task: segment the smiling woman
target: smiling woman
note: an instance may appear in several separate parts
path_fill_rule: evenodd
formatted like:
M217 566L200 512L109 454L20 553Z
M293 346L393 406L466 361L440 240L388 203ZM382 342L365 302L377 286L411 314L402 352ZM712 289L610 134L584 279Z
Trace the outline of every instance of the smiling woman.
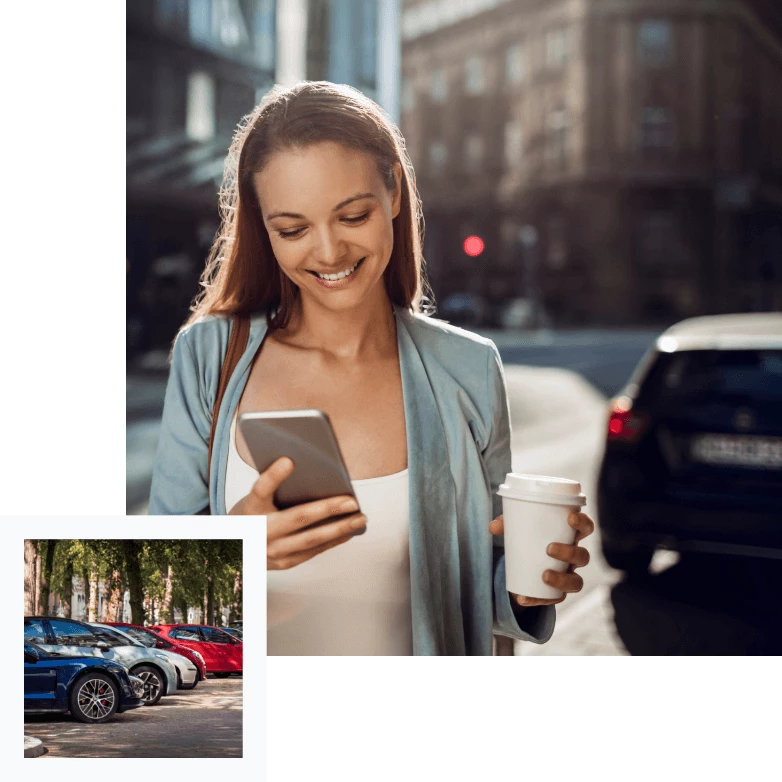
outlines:
M374 102L345 85L303 82L288 90L274 89L239 128L231 148L222 195L223 224L207 263L203 292L174 347L150 502L150 513L265 515L267 519L268 651L273 654L491 654L493 628L504 635L543 643L554 629L554 602L509 594L505 588L501 503L496 490L511 468L508 405L501 363L493 342L429 317L422 254L422 220L413 171L398 129ZM274 502L276 491L297 467L285 453L259 474L236 421L241 414L305 409L323 411L331 422L353 492L281 509ZM564 592L579 591L582 579L570 570L546 582ZM558 557L574 566L583 566L585 550L571 545ZM591 521L585 517L579 523L587 535Z

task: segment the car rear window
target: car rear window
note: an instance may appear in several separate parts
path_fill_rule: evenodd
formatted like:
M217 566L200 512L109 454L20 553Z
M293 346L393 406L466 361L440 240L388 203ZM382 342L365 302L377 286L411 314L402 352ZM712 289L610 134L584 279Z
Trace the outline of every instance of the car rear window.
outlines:
M650 399L699 396L706 397L731 397L738 401L742 399L761 401L770 401L782 399L782 350L703 350L699 351L685 351L669 354L661 354L651 369L642 387L643 396Z

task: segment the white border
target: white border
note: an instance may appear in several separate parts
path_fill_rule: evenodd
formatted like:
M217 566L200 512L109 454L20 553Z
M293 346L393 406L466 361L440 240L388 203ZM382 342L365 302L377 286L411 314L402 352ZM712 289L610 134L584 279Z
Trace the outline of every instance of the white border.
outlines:
M135 517L130 520L123 516L79 520L47 517L4 519L19 535L10 537L2 547L0 566L4 582L4 593L11 596L20 592L23 573L23 547L25 539L243 539L243 611L245 650L245 672L243 678L243 758L231 758L230 769L241 778L263 781L266 753L266 590L265 557L266 539L263 518L247 518L230 524L221 518L219 525L207 517ZM3 751L6 758L22 758L18 753L18 724L20 720L18 706L4 712ZM126 765L109 762L116 759L64 758L69 764L87 762L92 772L96 763L109 763L111 779L136 780L138 771ZM187 778L201 779L215 772L197 769L204 758L138 758L151 764L172 763L187 765ZM0 649L6 671L18 670L18 649L6 642ZM22 676L12 676L10 703L19 705L24 697ZM58 778L79 780L84 778L84 769L68 772L63 778L58 770ZM25 778L31 777L31 768L24 767ZM189 534L181 535L185 528Z

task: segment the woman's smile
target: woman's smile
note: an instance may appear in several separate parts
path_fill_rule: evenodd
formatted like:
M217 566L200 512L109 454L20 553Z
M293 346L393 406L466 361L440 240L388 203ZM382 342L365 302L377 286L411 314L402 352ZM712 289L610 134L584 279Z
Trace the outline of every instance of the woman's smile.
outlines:
M358 262L336 273L330 274L321 273L311 270L307 271L314 276L316 282L323 287L333 289L346 287L356 276L360 267L365 259L363 256Z

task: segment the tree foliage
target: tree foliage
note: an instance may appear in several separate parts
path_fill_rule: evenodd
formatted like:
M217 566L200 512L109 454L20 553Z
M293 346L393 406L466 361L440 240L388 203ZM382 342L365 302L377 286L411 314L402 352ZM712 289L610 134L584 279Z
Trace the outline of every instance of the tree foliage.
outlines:
M223 608L236 618L241 617L242 540L57 540L33 542L47 568L44 588L59 597L66 616L74 617L75 607L72 603L71 586L74 576L84 582L95 576L103 584L104 614L110 622L116 619L112 614L118 610L117 597L128 591L131 610L130 621L140 624L152 621L173 621L173 611L178 608L184 615L189 608L199 609L202 623L216 623L218 611ZM83 590L89 604L89 583L83 583ZM26 570L26 590L31 590L28 585L29 575ZM26 557L33 546L26 546ZM105 606L110 595L111 607Z

